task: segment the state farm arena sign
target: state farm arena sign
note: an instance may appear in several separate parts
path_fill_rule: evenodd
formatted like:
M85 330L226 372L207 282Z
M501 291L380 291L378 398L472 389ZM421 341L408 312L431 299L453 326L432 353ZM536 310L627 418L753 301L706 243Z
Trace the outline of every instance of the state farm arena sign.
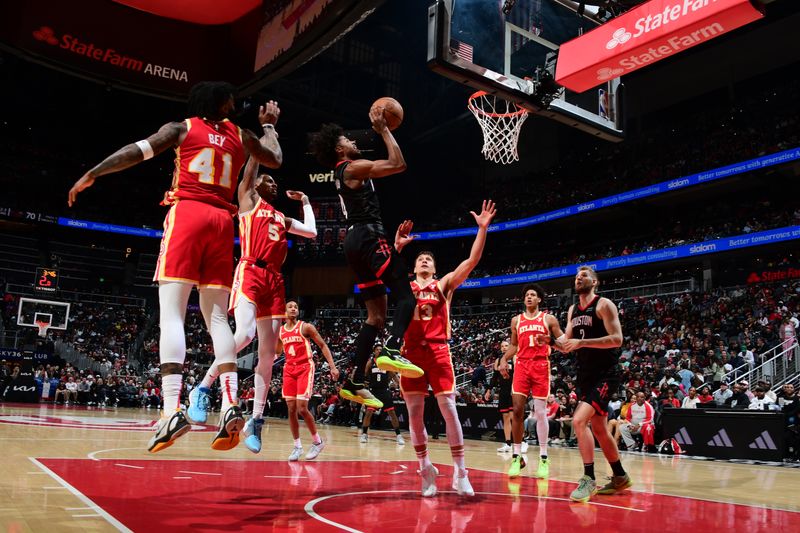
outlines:
M748 0L650 0L588 33L561 45L556 67L556 82L576 92L582 92L608 80L621 76L705 42L763 17L763 13Z

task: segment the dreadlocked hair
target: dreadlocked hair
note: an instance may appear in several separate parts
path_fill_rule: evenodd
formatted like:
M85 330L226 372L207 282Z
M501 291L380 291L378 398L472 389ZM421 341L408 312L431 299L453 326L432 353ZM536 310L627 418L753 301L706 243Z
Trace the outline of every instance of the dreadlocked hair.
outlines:
M221 113L222 106L236 93L236 88L231 84L227 82L217 81L204 81L198 83L191 88L188 101L188 112L190 117L199 117L217 121L228 118Z
M311 152L316 158L319 163L327 168L335 168L338 161L338 157L336 153L336 148L344 131L342 127L334 123L322 124L319 131L309 135L309 148Z

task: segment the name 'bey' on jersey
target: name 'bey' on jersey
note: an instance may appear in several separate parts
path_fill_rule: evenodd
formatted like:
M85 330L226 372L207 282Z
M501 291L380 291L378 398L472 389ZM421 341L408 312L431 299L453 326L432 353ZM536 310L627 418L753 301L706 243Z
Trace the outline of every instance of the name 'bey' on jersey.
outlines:
M241 129L226 119L220 122L215 122L194 117L185 120L187 133L182 143L176 149L175 169L171 188L165 196L164 203L169 204L177 200L195 200L229 210L234 215L237 209L232 204L237 177L245 161L245 153L241 137Z
M265 261L272 270L279 272L288 252L288 242L286 236L286 222L284 214L261 198L254 208L248 212L239 214L240 243L243 257L250 257Z
M292 329L287 329L286 324L282 325L279 331L279 336L284 348L286 364L298 365L301 364L313 364L313 353L308 339L301 334L303 321L298 321Z
M451 331L449 316L449 304L439 285L439 280L435 280L424 287L420 286L416 280L411 282L411 287L417 303L412 321L405 334L405 342L411 345L419 345L422 341L429 342L446 342L450 339Z
M535 342L538 335L551 335L545 321L547 313L539 311L533 318L526 317L525 313L520 314L518 318L517 329L518 348L517 355L517 359L532 359L545 358L549 357L551 350L549 344L539 345Z

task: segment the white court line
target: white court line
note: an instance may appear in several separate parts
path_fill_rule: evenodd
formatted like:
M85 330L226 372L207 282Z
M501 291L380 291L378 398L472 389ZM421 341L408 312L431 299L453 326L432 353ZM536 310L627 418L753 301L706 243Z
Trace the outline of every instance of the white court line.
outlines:
M406 472L403 470L396 470L398 471L390 472L389 475L394 475L404 473Z
M97 505L90 499L71 485L35 458L27 457L32 462L84 503L88 505L101 516L111 525L119 531L134 533L106 511Z
M136 448L119 448L99 450L88 453L87 456L90 459L94 461L99 461L102 460L95 457L97 453L98 454L112 451L127 450L139 450L143 449L138 447Z
M263 477L268 478L272 478L291 479L304 479L309 477L307 476L290 476L266 475Z
M179 473L189 474L200 475L221 476L222 476L222 473L210 473L204 472L184 471L179 471Z
M372 476L370 475L349 475L347 476L339 476L343 479L354 478L367 478Z
M355 529L325 518L320 515L314 510L314 506L318 503L333 498L359 495L382 494L407 493L418 493L418 490L378 490L374 491L370 491L350 492L330 495L321 497L307 502L304 507L304 511L310 516L315 519L332 526L353 533L364 533L359 530ZM533 495L514 495L507 493L477 492L476 490L475 494L494 496L520 497L571 502L570 498L564 498ZM590 501L586 504L619 509L644 513L645 509L640 509ZM454 491L439 491L439 494L458 494Z
M143 469L146 467L141 466L129 465L125 464L115 463L115 466L130 468L135 469Z
M192 479L191 476L173 476L173 479Z

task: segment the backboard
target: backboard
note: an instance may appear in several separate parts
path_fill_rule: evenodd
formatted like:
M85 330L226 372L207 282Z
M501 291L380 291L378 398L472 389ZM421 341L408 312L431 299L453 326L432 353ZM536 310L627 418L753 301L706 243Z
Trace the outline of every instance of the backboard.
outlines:
M578 4L567 0L437 0L428 10L428 66L436 72L468 86L494 94L515 103L533 113L545 116L610 141L621 141L624 137L622 122L622 86L620 77L600 83L597 89L578 94L557 85L554 81L555 66L560 45L597 27L601 23L594 19L592 6L586 7L583 16L577 14ZM505 14L503 8L510 4L511 8Z
M41 327L36 322L50 322L46 329L66 330L69 318L70 303L29 298L20 298L17 319L17 325L37 328Z

